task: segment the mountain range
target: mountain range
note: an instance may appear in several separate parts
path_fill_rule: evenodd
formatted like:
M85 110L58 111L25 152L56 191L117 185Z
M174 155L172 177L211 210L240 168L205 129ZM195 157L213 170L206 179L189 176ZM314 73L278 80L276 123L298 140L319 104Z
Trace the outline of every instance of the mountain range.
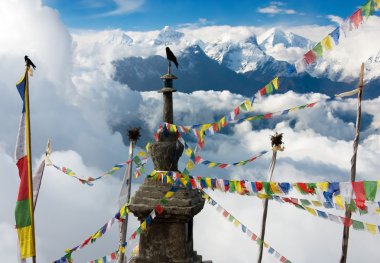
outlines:
M344 65L329 64L322 59L310 66L306 72L299 74L286 72L285 69L305 52L314 46L315 42L293 33L273 28L257 36L253 34L243 39L226 39L222 37L213 41L206 42L173 29L166 27L153 37L145 39L141 37L135 40L121 31L111 33L122 36L107 37L107 41L116 41L125 43L129 46L141 46L150 52L145 51L146 56L136 56L132 54L114 59L112 63L114 67L113 79L121 83L126 84L132 89L140 91L150 91L160 89L157 81L159 77L167 72L167 60L163 56L164 47L169 46L177 55L180 65L178 69L173 69L173 73L179 77L174 86L181 92L191 92L197 90L226 90L243 95L250 96L276 76L281 76L281 92L292 90L299 93L318 92L332 96L337 93L353 89L357 84L358 80L352 77L345 76L342 69ZM367 91L363 93L364 98L371 98L378 97L380 93L377 87L380 83L380 52L369 59L365 62ZM296 51L298 57L289 57L283 60L271 54L280 49Z

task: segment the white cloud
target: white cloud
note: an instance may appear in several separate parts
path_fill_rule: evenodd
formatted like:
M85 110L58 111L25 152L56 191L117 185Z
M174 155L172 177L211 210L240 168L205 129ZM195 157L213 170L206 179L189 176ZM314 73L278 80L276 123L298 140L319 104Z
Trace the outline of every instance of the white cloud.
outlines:
M161 117L162 95L152 92L137 93L111 80L112 70L110 63L115 58L135 54L147 56L159 51L142 48L150 46L143 39L153 39L158 32L127 32L133 43L144 43L140 46L127 45L130 40L122 31L85 33L73 36L75 44L53 10L41 6L41 2L36 0L26 3L22 0L0 3L0 28L5 40L0 43L0 81L3 88L0 103L4 109L0 114L0 120L3 125L0 131L0 169L7 177L0 185L0 254L4 262L15 262L16 236L14 229L14 208L19 181L12 157L21 106L14 84L22 73L23 56L26 51L36 63L38 68L31 79L32 107L32 131L34 151L34 167L38 162L47 138L52 136L55 150L52 159L56 164L69 166L82 176L97 176L116 163L125 161L128 152L119 135L111 133L109 123L129 123L138 119L146 123L143 132L154 131ZM279 154L274 180L308 181L348 179L353 135L353 120L345 119L355 107L355 99L322 102L319 107L294 113L284 118L236 125L226 134L208 138L203 156L211 160L230 162L238 161L270 147L269 136L276 130L284 133L286 151ZM121 173L102 179L90 188L50 167L46 169L36 210L37 250L39 261L48 262L63 255L64 250L80 243L112 217L116 210ZM270 206L268 223L267 242L295 262L337 262L339 257L342 226L314 217L292 207L275 203ZM195 248L204 258L219 262L251 262L257 255L257 245L246 239L243 234L206 205L205 209L195 218ZM214 120L226 113L244 97L230 92L197 91L190 94L178 93L174 95L175 120L183 125ZM363 102L363 113L375 116L363 134L358 157L358 178L375 179L378 171L378 157L380 153L380 117L378 113L379 98ZM213 197L257 233L260 227L261 201L251 197L244 197L212 192ZM252 180L265 178L270 158L268 154L254 163L235 169L210 169L200 166L193 173L202 176L242 178ZM376 262L379 244L379 237L351 230L349 256L352 261ZM326 97L318 94L300 95L289 91L284 95L275 95L264 99L254 107L258 111L274 111ZM115 225L110 233L76 254L73 258L81 262L106 255L117 247L118 229ZM222 26L196 29L193 34L198 34L204 39L211 39L223 33L225 38L243 37L264 29ZM379 223L379 218L370 215L359 220ZM269 255L265 254L265 261L276 262ZM133 218L131 232L138 225ZM184 167L185 158L181 158L180 169ZM137 189L140 178L132 188Z
M138 10L141 8L145 1L146 0L113 0L117 7L116 8L116 9L111 11L104 14L101 15L103 16L110 16L121 15L137 11Z
M283 14L290 15L296 14L299 12L297 12L293 9L289 9L283 8L281 7L285 5L283 2L271 2L269 6L265 7L262 7L257 9L258 13L261 13L271 15Z
M335 15L328 15L327 18L331 21L339 25L341 25L343 22L344 21L343 18L340 17Z

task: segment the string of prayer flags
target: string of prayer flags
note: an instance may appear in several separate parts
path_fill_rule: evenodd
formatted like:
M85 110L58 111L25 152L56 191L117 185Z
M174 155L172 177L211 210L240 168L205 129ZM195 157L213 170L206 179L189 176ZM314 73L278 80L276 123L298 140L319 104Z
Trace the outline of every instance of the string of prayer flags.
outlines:
M97 231L79 245L76 246L70 249L65 250L66 255L55 261L53 261L54 263L65 262L70 262L68 261L61 261L70 258L72 253L81 249L91 243L92 244L99 238L103 236L112 226L117 220L123 220L128 212L129 214L128 204L125 204L110 220ZM180 181L176 180L173 184L169 191L168 191L151 212L140 225L135 232L133 232L129 239L132 240L134 239L152 223L157 214L161 214L165 211L163 205L168 204L169 200L179 188L178 187Z
M86 184L90 186L93 186L93 182L103 178L105 176L109 175L113 175L114 173L132 162L133 162L137 165L136 176L137 178L140 174L145 173L144 166L147 162L147 159L149 159L149 156L143 151L142 151L137 154L134 158L122 163L116 164L110 169L106 172L99 176L94 178L93 177L81 178L83 177L78 177L75 172L71 169L64 166L60 167L52 163L46 165L48 166L52 166L63 173L79 180L82 184Z
M290 263L291 261L281 254L271 246L263 240L261 239L245 225L242 223L234 216L208 195L207 194L203 192L203 197L207 202L209 204L214 207L215 207L216 211L219 213L236 227L240 227L242 232L245 233L253 242L254 240L257 245L262 245L260 244L264 243L264 247L268 253L272 255L281 262L285 262Z
M88 261L88 263L106 263L114 261L118 259L119 250L118 250L114 252L113 252L110 254L94 260Z
M349 218L334 215L320 210L311 208L303 205L294 200L289 198L284 198L278 197L273 199L281 203L285 202L289 204L291 204L302 210L306 211L315 216L328 220L332 221L339 224L343 224L345 226L349 227L353 227L354 230L366 230L372 234L377 235L375 234L380 234L380 226L373 224L363 222Z
M306 70L307 66L315 62L318 58L323 56L325 51L329 51L333 49L332 43L330 38L332 38L336 47L339 43L340 35L340 29L347 37L348 32L359 28L360 24L364 22L363 16L367 19L374 14L375 10L380 9L379 0L368 0L364 5L359 8L350 16L338 27L331 32L319 42L310 50L305 53L302 58L295 62L295 67L297 72L300 73Z
M201 126L208 127L210 128L206 129L200 128L205 131L201 133L198 125L186 126L167 123L163 123L159 128L156 133L155 137L158 139L158 134L165 129L172 132L176 132L188 134L193 134L198 139L197 146L202 149L204 145L204 135L211 136L220 132L222 127L223 128L230 124L236 123L240 123L248 121L254 121L273 118L274 117L287 115L294 111L313 108L320 101L312 102L283 110L275 112L250 116L241 119L237 119L233 121L226 122L221 125L201 124ZM178 136L180 141L181 136L180 133Z
M278 90L280 83L279 78L275 77L266 85L255 94L251 99L247 99L242 102L238 105L234 107L232 111L215 122L211 123L200 124L188 126L178 126L168 123L163 123L165 124L160 126L155 135L155 139L157 142L158 138L159 132L175 132L179 131L183 133L193 133L198 139L198 146L201 150L204 145L204 136L207 132L213 134L219 131L231 122L235 121L241 112L248 112L252 110L253 103L257 93L257 97L261 97L265 95L273 93L273 89Z
M249 159L233 163L229 164L225 163L211 162L213 161L206 160L202 158L198 155L197 157L196 155L195 162L196 164L200 164L207 165L209 169L210 168L218 168L222 169L227 168L233 166L240 166L245 165L254 161L258 158L262 156L268 152L269 151L262 151L256 156L252 157Z
M216 190L244 195L258 196L260 198L273 198L274 195L283 196L289 196L292 191L297 191L297 193L304 195L316 195L319 200L312 200L291 198L307 205L311 204L318 207L333 208L340 210L348 210L353 212L368 213L380 213L380 201L374 201L380 181L344 182L327 182L307 183L299 182L295 183L281 182L267 182L257 181L235 180L230 180L197 176L197 178L188 174L182 174L178 172L168 172L154 171L147 177L166 183L171 183L178 180L184 187L201 190L206 189ZM361 194L355 195L356 191ZM349 190L350 188L355 190ZM354 191L352 196L350 195Z

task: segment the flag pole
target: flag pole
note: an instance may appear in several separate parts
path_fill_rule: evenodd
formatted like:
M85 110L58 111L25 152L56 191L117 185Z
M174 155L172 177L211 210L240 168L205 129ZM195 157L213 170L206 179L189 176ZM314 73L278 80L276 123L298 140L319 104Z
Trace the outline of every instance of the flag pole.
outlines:
M131 193L132 168L133 162L132 160L133 156L134 146L140 136L140 129L138 128L133 128L135 129L130 129L128 132L130 142L129 151L129 160L131 160L125 172L124 176L123 183L126 182L128 188L127 189L126 201L129 202ZM128 213L126 213L126 218L122 222L120 230L120 246L125 243L128 225ZM118 263L125 263L125 255L123 251L119 250L119 252ZM123 190L123 189L123 185L122 188L121 195Z
M36 252L35 235L35 231L33 201L33 189L32 184L33 186L32 175L32 164L31 141L31 133L30 114L29 91L29 83L28 74L30 67L29 63L26 65L25 78L26 83L25 88L25 100L26 122L26 141L28 161L28 182L29 202L30 214L31 218L32 236L32 240L35 253L33 257L33 263L36 263Z
M275 135L271 136L272 152L272 158L271 163L269 168L267 182L271 182L273 174L276 162L277 155L277 151L283 151L284 149L282 139L282 133L278 134L276 131ZM261 240L259 250L258 263L262 263L263 248L265 235L268 206L268 198L265 198L264 203L264 207L262 219L262 225L260 238Z
M361 110L362 94L364 74L364 63L362 63L361 66L359 82L358 86L357 109L356 127L355 132L355 136L353 144L353 154L351 160L351 182L355 182L356 176L356 167L357 153L360 135L361 115ZM343 234L342 247L342 253L340 263L345 263L347 259L347 255L349 235L349 226L344 224ZM346 208L345 217L348 218L348 222L351 218L351 214L352 214L350 210ZM351 201L352 199L352 191L351 193Z

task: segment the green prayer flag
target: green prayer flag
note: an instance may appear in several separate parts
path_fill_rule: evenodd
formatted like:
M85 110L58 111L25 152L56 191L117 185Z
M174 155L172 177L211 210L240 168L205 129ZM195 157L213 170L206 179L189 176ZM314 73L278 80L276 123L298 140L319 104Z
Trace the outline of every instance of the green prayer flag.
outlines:
M376 196L377 188L377 181L364 181L364 186L366 199L370 201L374 201Z
M320 42L312 49L315 53L316 53L318 57L322 57L323 55L323 48Z
M266 90L266 94L271 94L273 91L273 85L271 81L270 83L265 86Z
M248 111L247 107L246 106L245 102L243 102L243 103L239 105L240 109L244 111Z
M302 205L305 206L309 206L311 204L310 201L309 201L305 199L300 199Z
M270 182L263 182L263 186L266 193L266 194L270 196L273 195L273 191L272 191L270 186Z
M365 228L363 223L359 221L355 220L352 220L352 225L355 230L364 230Z
M229 220L231 222L233 222L234 218L232 215L229 215L228 221Z
M232 193L236 191L235 186L235 185L234 181L230 181L229 186L230 186L229 191L230 192Z
M351 203L346 203L345 206L346 206L346 210L353 212L355 212L357 208L355 202L352 200L351 199Z
M373 15L373 14L375 10L373 3L373 1L371 0L369 0L366 4L361 7L362 13L366 18L367 20L369 16Z

